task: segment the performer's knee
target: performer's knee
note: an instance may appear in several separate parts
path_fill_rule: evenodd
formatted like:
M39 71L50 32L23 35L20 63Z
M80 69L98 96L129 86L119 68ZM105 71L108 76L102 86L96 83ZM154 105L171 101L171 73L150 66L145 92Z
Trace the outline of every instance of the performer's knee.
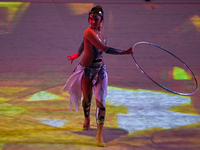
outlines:
M83 98L82 104L84 112L85 117L89 117L90 115L90 109L92 97L92 91L88 96L88 103L89 101L88 105Z
M96 123L99 124L104 124L105 116L106 108L104 107L99 107L97 103L96 112Z

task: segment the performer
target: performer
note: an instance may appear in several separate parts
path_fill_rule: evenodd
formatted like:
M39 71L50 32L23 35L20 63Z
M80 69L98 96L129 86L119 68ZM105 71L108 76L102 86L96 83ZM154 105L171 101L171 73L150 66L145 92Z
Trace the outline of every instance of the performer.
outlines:
M105 104L105 99L107 95L107 87L108 81L106 65L104 64L103 57L103 52L110 54L116 54L120 55L125 54L133 54L133 48L131 47L127 50L120 50L106 46L106 40L104 32L104 28L102 24L104 17L104 13L102 8L99 4L95 7L93 7L89 13L88 20L91 26L85 30L84 37L83 41L77 53L74 54L68 57L72 64L74 59L78 58L84 51L83 56L79 64L73 74L72 74L63 88L63 90L68 92L70 95L70 100L69 105L70 111L74 103L77 111L79 107L81 102L81 98L83 94L82 104L85 118L83 126L85 130L90 130L90 107L92 98L93 90L95 95L96 103L96 113L97 133L96 137L98 146L105 146L105 143L103 142L102 133L104 123L106 107Z

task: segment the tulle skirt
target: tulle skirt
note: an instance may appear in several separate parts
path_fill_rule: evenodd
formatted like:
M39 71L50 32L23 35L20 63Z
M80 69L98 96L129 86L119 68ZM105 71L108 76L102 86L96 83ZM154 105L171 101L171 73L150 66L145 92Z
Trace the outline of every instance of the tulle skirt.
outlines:
M84 70L87 69L88 69L88 67L85 67L80 64L79 64L73 74L71 75L66 83L63 88L63 91L65 91L70 94L69 107L70 111L71 111L74 104L77 112L82 101L82 96L83 96L81 88L81 81L82 77L84 74ZM94 77L92 80L93 86L93 92L95 96L95 100L96 98L105 108L105 99L107 95L107 91L108 79L106 66L100 62L98 68L90 68L92 70L96 70L92 72ZM96 62L95 65L97 65Z

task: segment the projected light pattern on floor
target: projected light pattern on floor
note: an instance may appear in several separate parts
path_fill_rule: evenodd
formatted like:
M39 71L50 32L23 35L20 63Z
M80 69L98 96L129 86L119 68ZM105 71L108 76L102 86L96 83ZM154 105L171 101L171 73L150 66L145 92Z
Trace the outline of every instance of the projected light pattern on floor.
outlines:
M28 101L35 101L48 100L59 99L63 99L59 96L45 91L41 91L41 92L36 93L29 98Z
M139 130L143 130L156 127L161 127L167 129L185 125L195 123L199 121L200 121L200 116L190 115L171 111L167 110L166 109L179 105L190 102L190 98L188 97L184 97L157 92L145 90L127 90L118 88L110 87L108 89L108 93L107 100L113 105L117 106L121 105L127 107L127 108L130 112L127 114L118 114L117 116L119 127L124 129L130 132L138 131Z
M66 4L70 10L73 15L81 15L87 13L88 13L89 10L93 7L94 7L94 3L68 3L70 4Z
M20 20L22 16L29 6L30 3L16 2L0 2L0 34L11 34L14 29L16 25Z
M6 103L2 103L1 105L0 103L0 115L10 116L14 116L25 112L28 110L18 107L17 107L11 104Z
M189 80L193 77L191 75L187 73L184 69L178 67L174 67L173 70L173 79L178 80Z
M193 24L197 29L200 33L200 17L197 15L196 15L192 17L191 20Z
M56 127L60 127L66 124L68 121L64 120L55 119L41 118L35 118L47 124L48 125Z
M96 104L94 95L91 104L91 130L87 131L83 130L84 114L81 105L77 113L74 106L71 112L69 108L70 95L62 90L64 84L80 61L77 60L70 64L66 57L77 51L83 37L84 31L88 26L88 12L94 6L102 4L105 14L104 25L109 46L114 45L118 48L125 48L139 41L148 41L164 47L181 58L194 72L198 81L200 80L198 55L200 36L200 24L199 4L155 4L153 11L148 3L122 2L113 1L113 3L106 2L90 3L83 1L77 3L51 0L35 1L22 0L25 2L0 2L0 48L1 52L0 59L0 150L72 150L81 149L93 150L100 149L96 144L96 134L97 130L96 119ZM139 72L129 56L112 56L105 54L105 61L108 68L109 81L108 96L106 100L106 115L103 133L103 137L107 146L103 150L122 149L130 150L135 149L199 149L200 145L200 92L198 91L193 95L186 97L171 94L155 85ZM149 73L151 77L168 88L181 92L191 92L194 87L193 78L186 68L181 64L171 61L171 57L154 50L142 48L134 53L141 66Z

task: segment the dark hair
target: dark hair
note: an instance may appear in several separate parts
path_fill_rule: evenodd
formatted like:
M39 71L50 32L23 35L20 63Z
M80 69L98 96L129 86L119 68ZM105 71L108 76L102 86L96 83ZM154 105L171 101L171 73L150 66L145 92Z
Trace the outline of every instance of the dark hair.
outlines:
M89 20L89 16L92 14L96 14L100 16L101 16L101 20L103 20L104 16L104 13L102 7L99 5L98 5L94 7L89 11L88 21Z

